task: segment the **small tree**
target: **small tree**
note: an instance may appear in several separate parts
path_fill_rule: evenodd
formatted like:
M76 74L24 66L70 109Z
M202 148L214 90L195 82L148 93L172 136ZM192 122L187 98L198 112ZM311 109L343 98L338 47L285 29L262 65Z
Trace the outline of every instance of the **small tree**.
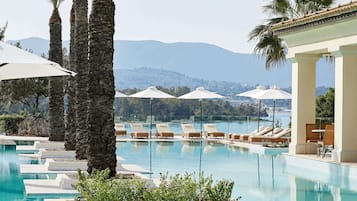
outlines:
M335 92L333 88L329 88L326 94L318 96L316 100L316 116L319 117L333 118L334 116L334 100Z

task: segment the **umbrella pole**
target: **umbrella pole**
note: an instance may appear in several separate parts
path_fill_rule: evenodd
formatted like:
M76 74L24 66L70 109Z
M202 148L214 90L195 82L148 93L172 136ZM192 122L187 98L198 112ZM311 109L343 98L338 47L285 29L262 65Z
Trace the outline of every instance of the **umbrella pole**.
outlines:
M259 99L258 113L258 120L257 131L259 131L259 122L260 124L259 120L260 122L260 118L261 104L261 99Z
M260 167L259 154L257 154L257 161L258 175L257 173L258 177L258 185L259 187L261 182L260 175Z
M274 120L275 116L275 104L276 100L274 98L273 103L273 123L272 127L274 131L275 122L275 118Z
M274 173L274 159L272 154L271 158L272 168L272 186L274 190L275 186L275 182L274 179L275 181L274 176L275 178Z
M200 123L200 127L201 133L200 131L201 136L200 143L200 149L199 164L199 174L201 174L201 170L202 156L202 135L203 137L202 130L203 116L203 112L202 99L199 100L200 104L200 108L201 116Z
M152 97L150 100L150 130L149 143L150 155L149 153L150 157L150 177L152 174L151 175L152 171L152 139L151 141L152 137Z

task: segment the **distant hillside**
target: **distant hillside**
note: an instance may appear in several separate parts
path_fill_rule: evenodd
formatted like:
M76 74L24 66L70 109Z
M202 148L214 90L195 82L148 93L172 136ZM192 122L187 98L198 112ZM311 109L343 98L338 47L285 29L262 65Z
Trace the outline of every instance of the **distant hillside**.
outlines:
M250 84L277 85L283 87L289 87L291 84L291 65L288 61L284 66L266 71L263 59L253 55L236 53L227 50L214 45L202 43L164 43L156 41L120 41L115 41L114 69L134 69L144 67L166 70L180 73L191 77L200 79ZM323 61L319 61L317 71L317 86L332 86L334 82L333 64ZM20 41L24 48L32 49L37 54L47 53L48 45L48 41L40 38L28 38ZM65 41L63 46L68 48L68 41Z
M209 81L201 79L197 79L175 72L159 69L148 68L142 67L144 68L132 69L114 69L115 77L115 84L117 89L138 88L142 89L147 87L151 85L167 87L187 86L193 89L199 86L205 86L206 88L228 96L233 96L238 93L245 91L253 87L242 84L230 82L220 81Z

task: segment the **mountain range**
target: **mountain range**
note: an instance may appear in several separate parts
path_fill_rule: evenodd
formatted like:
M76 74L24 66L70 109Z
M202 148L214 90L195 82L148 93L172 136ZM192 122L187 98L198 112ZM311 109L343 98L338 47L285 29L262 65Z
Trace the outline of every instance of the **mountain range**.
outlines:
M165 43L157 41L134 41L116 40L114 43L114 67L116 87L120 89L131 87L144 88L152 85L159 86L188 86L192 88L201 85L211 88L214 86L227 87L232 87L236 89L240 87L253 86L257 84L270 85L276 85L287 88L291 86L291 65L288 61L280 67L266 70L264 63L264 59L252 54L248 54L236 53L211 44L201 43L187 43L183 42L173 43ZM317 65L317 86L334 86L334 68L333 64L321 59ZM37 38L28 38L15 41L6 41L10 43L20 42L23 48L30 49L36 54L40 55L48 52L49 43L48 40ZM62 45L68 49L69 41L64 41Z

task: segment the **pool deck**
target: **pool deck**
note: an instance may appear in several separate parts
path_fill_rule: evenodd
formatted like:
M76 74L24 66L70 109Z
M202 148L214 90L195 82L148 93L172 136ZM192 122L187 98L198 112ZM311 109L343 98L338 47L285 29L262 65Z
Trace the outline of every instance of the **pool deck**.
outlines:
M50 195L57 194L55 195L62 194L76 194L80 193L76 190L74 189L64 189L60 187L59 183L55 180L54 179L48 180L36 179L32 179L34 180L24 180L24 182L26 194L27 195L31 196L32 195L43 195L47 194Z
M16 145L16 142L12 140L6 139L0 139L0 145Z

